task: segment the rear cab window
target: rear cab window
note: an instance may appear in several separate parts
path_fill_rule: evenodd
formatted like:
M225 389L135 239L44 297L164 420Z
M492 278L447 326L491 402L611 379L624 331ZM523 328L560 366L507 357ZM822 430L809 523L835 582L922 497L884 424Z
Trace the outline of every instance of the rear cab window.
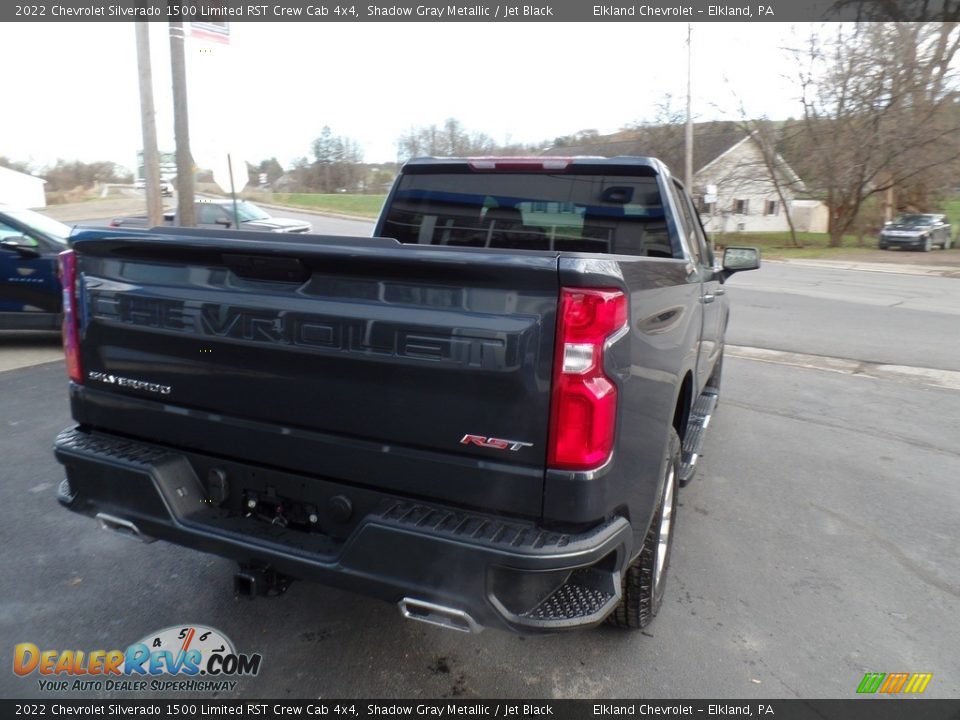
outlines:
M380 234L403 243L467 247L618 254L668 258L679 258L669 230L656 174L624 175L582 171L572 172L473 172L467 171L403 173L395 190Z

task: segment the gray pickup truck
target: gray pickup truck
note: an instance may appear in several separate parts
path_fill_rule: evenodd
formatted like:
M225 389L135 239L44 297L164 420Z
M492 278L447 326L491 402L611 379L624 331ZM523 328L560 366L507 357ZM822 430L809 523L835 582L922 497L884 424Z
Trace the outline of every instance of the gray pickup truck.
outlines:
M239 229L275 233L309 233L313 226L308 222L289 218L273 217L258 206L248 201L238 201L235 218L233 201L229 199L211 199L203 198L196 201L196 226L201 228L226 229L234 226L239 217ZM111 228L147 228L149 219L145 216L115 217L109 224ZM180 226L176 210L169 209L164 211L164 224L170 226Z
M63 506L96 519L106 529L147 541L160 539L238 560L235 591L250 596L283 592L292 579L316 580L396 603L405 617L465 632L493 627L527 634L585 627L607 620L620 627L643 628L661 605L675 528L678 486L691 481L719 391L728 308L724 283L733 272L759 267L757 250L731 247L717 264L690 198L661 162L647 158L620 158L425 159L407 162L387 199L373 237L293 236L183 228L79 230L61 259L65 291L65 343L73 424L58 436L55 451L67 474L57 493Z

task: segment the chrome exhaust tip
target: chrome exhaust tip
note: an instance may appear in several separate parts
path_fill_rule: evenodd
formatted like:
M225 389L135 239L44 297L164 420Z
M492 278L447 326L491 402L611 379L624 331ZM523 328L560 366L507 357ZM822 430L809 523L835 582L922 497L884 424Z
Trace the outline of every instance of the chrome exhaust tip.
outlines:
M481 632L483 628L465 611L411 598L403 598L398 604L401 613L405 618L422 622L447 629L474 634Z
M144 535L134 523L128 520L104 513L98 513L95 517L102 529L107 530L119 535L145 543L150 543L155 542L155 538Z

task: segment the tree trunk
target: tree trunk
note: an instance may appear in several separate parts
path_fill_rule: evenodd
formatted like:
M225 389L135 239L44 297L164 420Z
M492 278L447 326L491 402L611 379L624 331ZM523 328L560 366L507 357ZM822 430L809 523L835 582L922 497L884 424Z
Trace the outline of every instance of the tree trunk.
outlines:
M786 210L786 216L792 243L795 248L803 248L804 246L802 241L798 238L790 210Z
M831 208L828 231L829 235L829 241L828 246L832 248L838 248L842 246L843 229L840 220L840 213L837 209Z

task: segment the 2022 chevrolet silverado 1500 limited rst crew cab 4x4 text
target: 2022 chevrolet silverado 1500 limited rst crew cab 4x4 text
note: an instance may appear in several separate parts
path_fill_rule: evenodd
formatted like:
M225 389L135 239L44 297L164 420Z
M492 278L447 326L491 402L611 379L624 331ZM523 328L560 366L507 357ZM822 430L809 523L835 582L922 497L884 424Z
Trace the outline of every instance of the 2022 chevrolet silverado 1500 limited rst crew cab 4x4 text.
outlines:
M58 494L61 503L120 533L176 543L239 560L236 590L253 595L284 589L291 578L315 580L397 602L405 616L461 630L494 627L532 633L611 622L636 629L651 621L661 602L677 507L677 485L691 479L718 389L728 308L723 285L730 273L759 266L756 249L729 249L718 268L689 197L658 160L641 158L425 159L406 163L389 195L372 238L310 236L282 239L266 234L169 228L141 232L103 229L77 232L61 262L67 297L65 339L74 425L57 437L55 453L67 472Z

